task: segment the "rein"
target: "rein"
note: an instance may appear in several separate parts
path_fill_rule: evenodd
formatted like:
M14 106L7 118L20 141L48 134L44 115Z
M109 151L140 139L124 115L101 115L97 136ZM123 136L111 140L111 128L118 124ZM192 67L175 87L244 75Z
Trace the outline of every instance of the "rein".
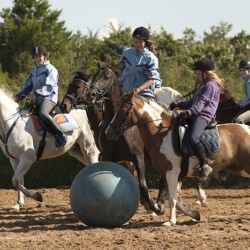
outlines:
M116 131L116 133L120 134L119 133L123 130L125 130L134 126L141 125L157 121L167 120L171 120L172 118L167 119L165 118L160 118L152 120L141 122L133 123L133 121L132 116L133 118L132 108L134 104L134 101L130 102L127 102L130 106L126 113L126 115L124 116L122 121L120 127L116 128L112 123L111 121L109 125ZM131 116L132 124L128 125L125 125L125 123L129 115L130 112L131 114Z
M87 82L82 79L74 78L73 81L81 81L85 86L82 91L77 97L73 97L72 95L66 93L65 96L66 97L70 99L71 101L72 106L75 107L79 106L79 107L84 105L77 105L78 100L81 99L88 86L88 82ZM86 104L85 106L87 106Z
M15 157L14 157L9 153L7 143L8 143L8 139L11 133L16 125L18 121L21 116L19 115L17 118L12 124L6 135L5 136L4 122L8 121L15 117L15 116L19 114L19 112L17 112L15 113L5 120L0 120L1 128L3 132L3 135L0 134L0 139L3 143L5 147L6 152L11 158L16 159Z

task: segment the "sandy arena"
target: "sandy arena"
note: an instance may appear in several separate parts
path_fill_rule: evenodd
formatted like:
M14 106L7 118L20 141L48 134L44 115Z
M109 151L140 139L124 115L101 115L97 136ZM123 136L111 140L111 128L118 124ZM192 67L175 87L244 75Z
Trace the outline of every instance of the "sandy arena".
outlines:
M18 213L8 210L16 202L16 190L0 189L1 202L0 213L0 249L112 249L192 249L250 249L249 233L250 229L250 198L249 185L242 188L223 189L219 188L207 190L208 204L204 209L192 204L197 193L196 189L186 189L182 191L182 202L191 209L199 210L201 214L201 221L198 222L179 212L177 214L177 225L174 227L164 227L160 225L168 219L169 211L169 207L166 202L166 211L164 216L154 218L147 214L141 205L131 220L119 228L112 229L96 228L91 228L78 221L71 209L69 198L70 188L44 189L35 190L42 194L44 199L44 203L39 203L31 199L25 198L25 208ZM152 197L156 198L157 190L150 191Z

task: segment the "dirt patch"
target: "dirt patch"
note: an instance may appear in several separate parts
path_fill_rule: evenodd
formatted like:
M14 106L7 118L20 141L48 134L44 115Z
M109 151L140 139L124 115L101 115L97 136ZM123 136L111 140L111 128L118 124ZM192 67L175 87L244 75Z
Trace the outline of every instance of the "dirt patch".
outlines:
M208 198L208 207L202 208L192 204L197 193L196 189L187 189L182 191L182 201L188 208L199 210L201 214L201 221L198 222L177 211L177 226L168 228L160 225L168 220L169 210L166 202L166 214L160 217L151 217L144 209L141 205L138 210L131 220L119 228L112 229L96 228L91 228L78 221L71 209L69 198L69 188L63 189L41 189L37 190L43 195L44 203L39 203L31 199L25 198L25 208L17 213L9 210L10 207L15 204L16 198L16 191L10 190L0 189L1 204L0 211L0 249L73 249L164 249L168 248L175 249L246 249L250 248L249 234L250 228L250 195L248 187L244 189L239 188L223 189L209 189L206 191ZM150 190L151 196L156 198L157 194L157 190Z

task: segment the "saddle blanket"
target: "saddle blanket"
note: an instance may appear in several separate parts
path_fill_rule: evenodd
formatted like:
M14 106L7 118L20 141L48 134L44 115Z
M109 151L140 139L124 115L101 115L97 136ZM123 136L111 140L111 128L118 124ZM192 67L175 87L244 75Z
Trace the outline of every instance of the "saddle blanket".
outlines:
M65 132L73 131L74 130L80 128L79 124L77 122L74 117L70 114L57 114L54 118L57 123L58 123L60 128ZM41 119L36 116L32 115L34 116L31 116L36 130L40 136L42 136L44 131L44 127L41 124ZM53 134L49 131L47 131L46 136L52 136Z
M218 131L217 126L216 127L207 129L205 129L200 137L200 140L204 146L205 150L207 155L211 155L215 153L219 150L220 146L220 140ZM192 156L194 155L192 147L189 141L189 128L187 129L183 128L185 127L180 126L179 128L180 136L180 140L181 150L184 154Z

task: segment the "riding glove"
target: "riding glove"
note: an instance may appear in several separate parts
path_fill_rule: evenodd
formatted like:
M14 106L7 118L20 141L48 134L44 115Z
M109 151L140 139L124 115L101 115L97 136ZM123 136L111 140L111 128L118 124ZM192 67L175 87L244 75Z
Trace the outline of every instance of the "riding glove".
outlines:
M178 105L174 102L172 102L169 106L170 111L171 110L174 110L177 106Z

